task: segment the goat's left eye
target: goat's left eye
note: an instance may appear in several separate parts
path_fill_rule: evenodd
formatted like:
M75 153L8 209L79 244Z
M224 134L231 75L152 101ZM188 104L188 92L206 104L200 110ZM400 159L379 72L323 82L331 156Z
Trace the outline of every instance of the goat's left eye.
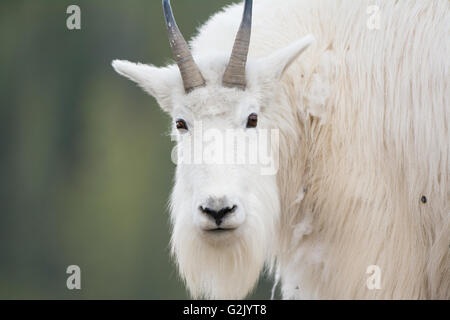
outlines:
M255 128L257 126L258 118L257 114L255 113L253 113L249 115L248 118L246 127L249 128Z

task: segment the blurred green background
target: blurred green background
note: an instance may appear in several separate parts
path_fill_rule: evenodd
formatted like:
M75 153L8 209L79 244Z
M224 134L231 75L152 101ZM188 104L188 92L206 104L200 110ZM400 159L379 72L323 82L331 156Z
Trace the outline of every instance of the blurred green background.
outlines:
M183 299L189 297L169 255L169 224L167 204L173 178L174 166L170 160L172 144L168 135L169 118L160 110L155 101L129 81L115 73L109 63L117 58L163 65L171 61L171 54L167 39L160 0L87 0L83 1L47 0L1 0L0 5L0 198L0 299ZM173 0L172 5L179 25L186 38L190 38L198 27L212 14L233 0ZM81 9L81 30L68 30L66 26L66 7L76 3ZM81 266L81 290L66 289L66 267L73 264ZM262 279L251 298L270 299L271 280Z

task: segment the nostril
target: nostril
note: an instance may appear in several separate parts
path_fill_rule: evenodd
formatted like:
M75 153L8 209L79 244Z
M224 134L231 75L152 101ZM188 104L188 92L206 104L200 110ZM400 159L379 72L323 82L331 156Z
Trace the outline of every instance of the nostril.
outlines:
M217 215L218 213L217 211L209 208L200 206L199 209L202 212L208 215L213 216Z
M222 214L224 216L235 211L237 207L238 206L234 205L231 207L226 207L220 210L219 213L220 214Z

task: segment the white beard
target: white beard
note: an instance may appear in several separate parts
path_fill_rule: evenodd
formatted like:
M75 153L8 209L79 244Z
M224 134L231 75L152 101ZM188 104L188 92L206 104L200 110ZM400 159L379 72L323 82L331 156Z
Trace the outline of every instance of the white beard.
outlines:
M230 241L226 240L219 243L213 243L216 241L209 241L200 235L197 230L189 230L190 228L175 227L172 238L172 251L175 257L181 274L193 298L226 299L243 299L254 287L263 268L269 245L267 234L260 222L253 227L245 226L245 230L237 230L238 234L229 236Z

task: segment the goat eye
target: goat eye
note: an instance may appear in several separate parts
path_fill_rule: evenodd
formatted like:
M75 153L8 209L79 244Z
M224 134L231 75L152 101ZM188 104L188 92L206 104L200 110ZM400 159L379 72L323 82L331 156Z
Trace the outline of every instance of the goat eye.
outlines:
M253 113L248 116L247 126L245 127L250 128L255 128L257 126L258 118L257 114L255 113Z
M179 130L187 130L187 126L185 121L183 119L180 119L176 120L176 128Z

